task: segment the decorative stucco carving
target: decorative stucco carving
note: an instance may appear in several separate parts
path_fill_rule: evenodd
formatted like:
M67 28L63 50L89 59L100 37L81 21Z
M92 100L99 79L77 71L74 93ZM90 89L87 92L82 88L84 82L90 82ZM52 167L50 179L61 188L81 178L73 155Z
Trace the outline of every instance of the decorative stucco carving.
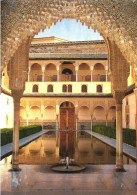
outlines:
M112 1L104 0L105 1L87 0L47 0L19 0L4 0L1 2L2 6L2 65L3 67L7 64L18 48L22 44L23 40L27 40L28 36L32 37L40 31L40 29L44 30L47 26L49 29L51 25L64 18L73 18L81 21L81 23L93 28L93 29L98 31L106 40L107 36L111 41L115 41L116 44L127 61L135 67L136 67L137 55L136 51L137 45L136 35L137 33L136 28L137 16L136 11L137 5L137 1L126 0L116 1L117 0Z

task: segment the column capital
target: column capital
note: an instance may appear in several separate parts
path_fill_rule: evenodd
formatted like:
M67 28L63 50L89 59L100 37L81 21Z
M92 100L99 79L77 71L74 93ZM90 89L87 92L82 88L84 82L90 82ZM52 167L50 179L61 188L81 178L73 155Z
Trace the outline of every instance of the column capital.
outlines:
M116 102L116 104L122 104L122 100L123 100L125 95L125 91L114 91L114 94L113 94L115 98Z
M92 70L93 72L94 67L92 64L90 67L91 72Z
M60 68L60 65L57 65L56 68L58 72Z
M42 66L42 72L46 71L45 70L45 66Z
M108 66L105 66L105 70L108 71Z
M20 102L20 100L23 95L24 90L22 89L18 90L11 90L11 93L14 100L17 101L19 100Z
M79 66L75 66L75 71L77 72L79 70Z

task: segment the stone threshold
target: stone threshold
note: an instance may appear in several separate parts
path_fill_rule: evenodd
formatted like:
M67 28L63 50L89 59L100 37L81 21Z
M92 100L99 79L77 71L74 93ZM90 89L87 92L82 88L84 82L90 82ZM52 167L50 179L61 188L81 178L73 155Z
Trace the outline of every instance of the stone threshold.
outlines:
M45 130L41 131L37 133L30 135L19 140L19 148L25 145L39 137L49 131L50 130ZM1 159L11 153L12 151L13 144L12 143L8 143L10 144L7 144L3 146L0 147L1 151L0 156Z
M98 139L114 148L116 148L116 140L112 138L110 138L106 136L96 133L90 130L84 130L91 135L92 135ZM136 147L131 146L127 144L123 143L123 153L129 156L135 160L136 160Z

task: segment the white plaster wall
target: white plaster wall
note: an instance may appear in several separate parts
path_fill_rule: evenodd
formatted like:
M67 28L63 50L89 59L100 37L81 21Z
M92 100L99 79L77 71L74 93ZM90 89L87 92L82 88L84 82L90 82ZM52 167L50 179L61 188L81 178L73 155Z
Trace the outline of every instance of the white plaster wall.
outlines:
M97 85L102 85L103 92L101 93L111 93L111 83L109 82L64 82L66 83L62 82L53 82L53 84L50 82L35 82L35 84L39 86L38 94L39 93L47 93L47 86L51 84L53 85L53 93L57 93L62 94L62 87L65 83L65 85L70 85L68 84L72 85L72 95L73 93L78 94L76 93L81 93L81 86L83 85L87 85L88 91L87 89L87 93L96 93L96 89ZM25 89L24 94L28 93L32 93L34 94L36 93L32 92L32 87L33 89L34 82L26 82L25 85Z
M13 126L13 98L10 96L6 95L3 93L1 93L0 98L0 128L12 128ZM8 115L8 124L6 124L6 115ZM7 105L7 98L8 100L9 103Z

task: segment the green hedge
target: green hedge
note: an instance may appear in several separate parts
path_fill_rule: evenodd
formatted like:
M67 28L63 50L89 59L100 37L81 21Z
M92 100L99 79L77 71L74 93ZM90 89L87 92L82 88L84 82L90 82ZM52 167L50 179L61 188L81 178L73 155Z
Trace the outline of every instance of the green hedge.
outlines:
M26 126L20 127L19 132L19 139L23 138L38 132L42 130L42 127L38 125L29 125L31 126ZM1 146L2 146L4 145L12 142L13 134L13 129L11 128L4 128L2 129L1 130Z
M116 128L114 127L99 125L95 125L97 126L93 126L92 130L95 132L109 137L112 138L116 139ZM124 128L123 131L123 142L133 146L136 147L136 130L132 129Z

